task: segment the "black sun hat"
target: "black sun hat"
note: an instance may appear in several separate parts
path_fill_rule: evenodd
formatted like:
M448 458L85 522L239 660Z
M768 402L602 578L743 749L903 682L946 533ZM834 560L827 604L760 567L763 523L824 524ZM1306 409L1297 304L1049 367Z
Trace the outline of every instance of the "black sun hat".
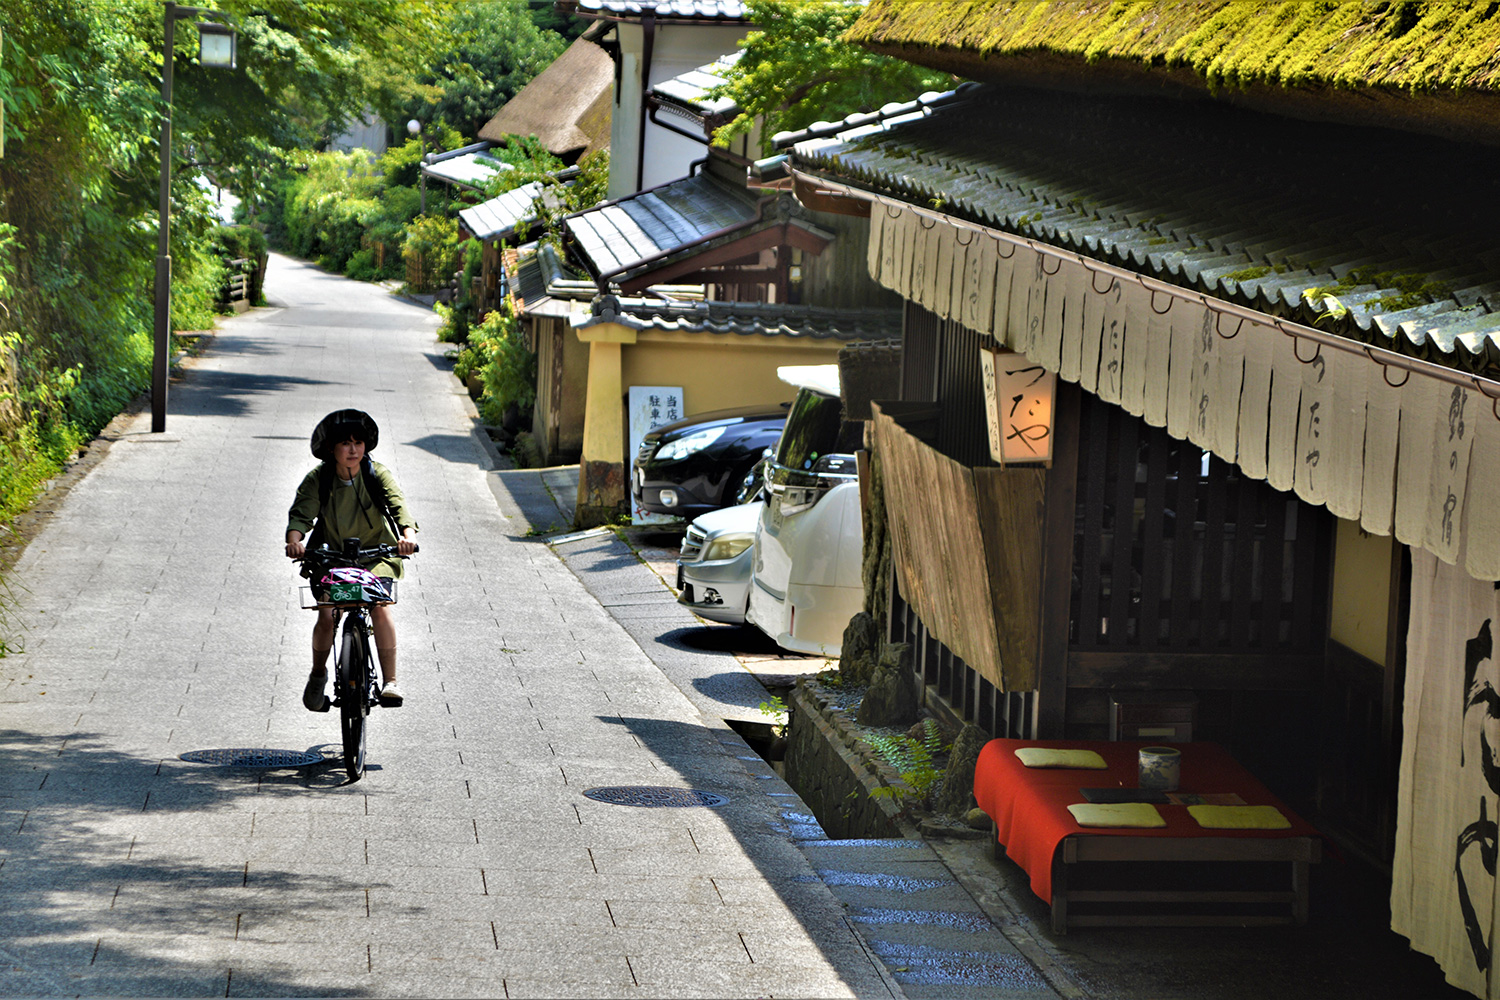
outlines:
M311 453L320 460L327 461L331 458L333 445L351 438L362 441L365 445L367 454L377 447L379 436L378 425L366 412L355 409L342 409L331 413L324 417L313 430L310 441Z

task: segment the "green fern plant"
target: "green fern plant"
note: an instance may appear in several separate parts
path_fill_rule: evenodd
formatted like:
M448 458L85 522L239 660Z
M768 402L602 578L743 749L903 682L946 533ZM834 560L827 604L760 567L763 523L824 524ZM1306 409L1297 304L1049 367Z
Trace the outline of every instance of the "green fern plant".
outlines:
M943 741L941 730L932 718L923 719L923 734L920 741L902 733L892 736L879 733L866 733L864 739L879 755L897 771L906 787L885 786L871 791L873 796L903 800L909 797L924 799L942 774L934 762L936 757L947 751L948 747Z

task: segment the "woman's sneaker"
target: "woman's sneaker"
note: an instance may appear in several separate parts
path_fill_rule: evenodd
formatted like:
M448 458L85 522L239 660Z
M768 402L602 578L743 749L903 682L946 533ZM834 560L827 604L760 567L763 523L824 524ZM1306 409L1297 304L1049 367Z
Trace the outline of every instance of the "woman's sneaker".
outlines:
M384 685L379 696L379 702L382 707L400 707L405 699L394 681L387 681Z
M328 712L330 707L330 701L326 693L327 671L311 672L305 687L303 699L305 708L314 712Z

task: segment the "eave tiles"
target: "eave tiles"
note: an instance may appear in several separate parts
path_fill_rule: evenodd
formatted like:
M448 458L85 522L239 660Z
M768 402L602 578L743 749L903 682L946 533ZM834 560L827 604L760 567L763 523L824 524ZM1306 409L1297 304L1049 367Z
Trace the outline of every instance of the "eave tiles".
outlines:
M777 146L791 148L796 169L1096 258L1243 305L1425 359L1493 376L1500 367L1500 173L1493 169L1494 151L1392 131L1281 119L1209 102L1084 96L1032 89L966 85L958 90L776 138Z
M588 316L575 318L573 327L584 328L602 323L614 323L639 331L679 332L745 336L773 336L799 339L848 341L892 341L901 337L901 310L871 309L848 309L767 303L694 302L624 298L611 295L596 298Z

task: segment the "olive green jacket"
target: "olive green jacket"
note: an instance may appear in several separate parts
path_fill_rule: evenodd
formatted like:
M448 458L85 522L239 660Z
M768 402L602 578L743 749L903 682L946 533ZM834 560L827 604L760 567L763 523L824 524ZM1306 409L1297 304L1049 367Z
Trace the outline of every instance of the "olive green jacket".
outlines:
M326 544L339 548L344 538L359 537L361 549L383 544L393 545L399 542L359 474L348 486L335 475L327 506L319 512L319 473L322 466L317 466L307 473L298 488L288 515L287 531L300 531L305 541L310 535L314 524L321 514ZM418 529L403 494L390 471L384 465L371 461L372 470L384 486L399 529ZM400 579L404 571L404 562L393 558L366 567L378 576Z

